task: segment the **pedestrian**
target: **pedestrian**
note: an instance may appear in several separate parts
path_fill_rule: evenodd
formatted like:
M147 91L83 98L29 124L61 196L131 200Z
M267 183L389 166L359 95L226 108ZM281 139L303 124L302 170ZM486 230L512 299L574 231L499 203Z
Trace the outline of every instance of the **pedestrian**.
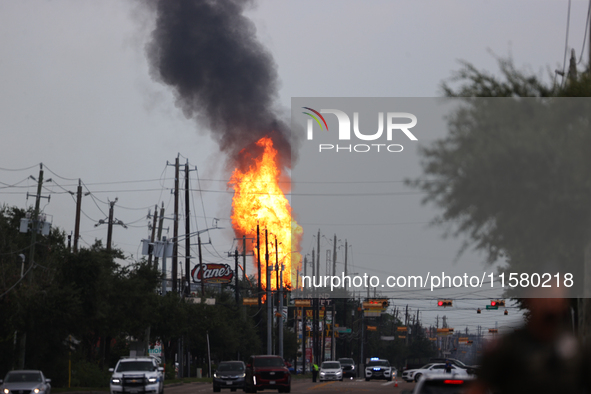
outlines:
M590 352L582 348L578 339L573 335L570 311L570 299L563 297L563 289L552 288L535 294L539 297L552 296L556 298L541 298L533 297L522 300L529 311L529 317L524 327L508 334L490 343L483 356L475 384L469 390L469 394L482 394L491 392L507 394L528 392L540 394L551 393L591 393L591 385L588 378L591 374Z
M317 381L317 378L319 369L317 364L315 363L313 363L312 366L312 381L315 382Z
M451 363L449 359L446 359L445 364L445 369L446 373L451 373L452 369L452 367Z

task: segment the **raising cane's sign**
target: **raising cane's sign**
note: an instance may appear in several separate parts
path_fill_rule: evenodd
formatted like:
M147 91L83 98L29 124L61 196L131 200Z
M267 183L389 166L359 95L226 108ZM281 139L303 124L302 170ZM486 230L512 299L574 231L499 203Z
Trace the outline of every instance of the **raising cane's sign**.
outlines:
M190 273L194 283L201 283L202 277L203 274L203 283L230 283L232 279L234 274L229 264L203 264L203 270L201 270L201 264L197 264Z

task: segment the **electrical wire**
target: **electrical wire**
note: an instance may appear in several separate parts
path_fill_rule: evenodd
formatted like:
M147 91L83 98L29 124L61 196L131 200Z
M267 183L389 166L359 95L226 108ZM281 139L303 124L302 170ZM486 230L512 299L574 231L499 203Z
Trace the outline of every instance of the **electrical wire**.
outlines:
M13 188L27 188L31 187L29 185L23 186L17 186L19 185L24 182L25 182L31 178L29 177L27 177L22 180L18 182L13 184L9 184L2 182L0 182L1 185L5 185L2 187L0 187L0 189Z
M579 60L576 64L580 64L582 60L585 47L590 20L591 14L591 0L589 0L589 4L588 9L586 22L585 29L584 38L581 51L580 52L580 56Z
M0 168L0 170L5 171L15 172L22 171L30 170L30 169L38 167L41 164L39 163L37 164L35 164L29 167L16 169Z
M59 175L50 169L47 165L43 164L44 168L45 169L51 173L53 175L61 179L71 181L76 181L80 179L76 178L69 178L63 177Z
M567 21L566 26L566 31L565 44L564 55L562 73L562 83L561 87L563 87L567 78L565 78L566 62L567 55L568 49L568 42L569 34L570 22L571 0L569 0L568 3Z

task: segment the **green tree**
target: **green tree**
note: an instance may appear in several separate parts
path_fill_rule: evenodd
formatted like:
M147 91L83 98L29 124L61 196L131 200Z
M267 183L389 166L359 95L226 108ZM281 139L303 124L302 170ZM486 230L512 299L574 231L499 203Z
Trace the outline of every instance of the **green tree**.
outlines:
M591 193L591 160L586 148L591 142L589 127L590 101L586 99L556 98L574 94L587 96L591 89L587 72L561 86L545 84L541 78L516 70L510 60L500 60L501 78L478 70L467 62L450 82L442 84L447 97L460 97L463 105L449 117L449 132L446 137L420 150L425 177L407 182L426 192L425 203L433 203L444 212L436 218L436 222L451 223L448 234L469 236L463 248L471 246L486 253L489 263L505 258L511 267L519 272L539 270L547 264L560 265L581 275L584 247L590 235L591 213L588 204ZM460 87L453 89L449 84L460 81Z

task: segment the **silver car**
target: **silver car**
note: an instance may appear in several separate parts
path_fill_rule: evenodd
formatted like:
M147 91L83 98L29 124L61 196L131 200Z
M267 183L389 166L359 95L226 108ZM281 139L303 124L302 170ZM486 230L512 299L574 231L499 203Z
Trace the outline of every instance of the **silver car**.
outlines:
M51 384L50 386L51 379L46 379L42 372L38 370L15 370L7 373L4 379L0 381L0 386L1 394L51 394Z

